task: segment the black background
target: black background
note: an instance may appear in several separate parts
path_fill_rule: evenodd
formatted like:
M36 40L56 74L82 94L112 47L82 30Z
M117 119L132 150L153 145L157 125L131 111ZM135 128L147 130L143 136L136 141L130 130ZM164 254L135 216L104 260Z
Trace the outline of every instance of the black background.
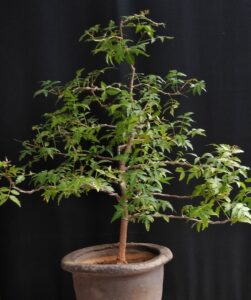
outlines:
M251 75L251 2L247 0L174 0L135 1L59 0L24 1L10 0L1 3L0 16L0 158L8 157L16 162L20 144L13 139L23 140L30 137L32 124L40 122L42 113L52 109L55 105L51 101L33 99L33 93L38 87L37 82L44 79L67 80L71 78L76 70L84 66L88 68L97 67L97 60L88 54L86 46L78 43L78 38L87 27L99 23L103 24L112 18L137 12L141 9L150 9L152 18L167 23L167 33L176 37L174 41L152 48L151 60L140 63L138 67L143 71L165 75L168 69L176 69L206 81L208 93L202 97L185 101L187 109L195 112L195 117L201 127L206 129L208 138L198 142L199 151L206 151L201 145L214 142L236 144L240 145L245 151L243 158L244 163L251 166L251 131L250 125L251 101L250 97ZM111 200L103 195L91 193L87 198L64 200L60 206L55 203L44 204L38 196L23 197L21 209L11 203L6 204L0 208L0 290L1 300L74 300L74 295L70 275L60 269L60 260L66 253L85 246L117 241L118 231L118 224L110 224L112 209ZM215 226L202 233L198 234L187 224L176 222L169 224L156 221L150 233L146 233L141 225L130 227L129 241L146 241L162 244L170 247L174 253L174 260L166 266L166 273L163 299L178 300L251 300L250 270L251 266L251 227L243 224L231 226Z

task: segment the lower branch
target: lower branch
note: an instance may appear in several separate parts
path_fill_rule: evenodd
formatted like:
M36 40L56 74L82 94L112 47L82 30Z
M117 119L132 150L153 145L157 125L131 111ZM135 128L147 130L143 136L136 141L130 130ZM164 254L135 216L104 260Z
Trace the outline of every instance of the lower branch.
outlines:
M20 188L19 188L16 186L12 186L12 188L19 192L23 194L33 194L44 189L43 187L38 188L36 189L28 190L24 190Z
M201 223L202 221L202 220L194 218L189 218L191 217L180 215L182 216L174 215L165 215L167 218L172 219L184 220L191 221L198 223ZM209 220L208 223L213 225L217 225L224 224L231 222L229 219L224 219L226 220L219 220L215 221Z
M40 187L36 189L26 190L20 188L16 186L15 182L12 179L12 178L7 175L2 176L5 177L8 181L10 185L11 188L14 189L19 192L25 194L32 194L37 192L43 189L43 187Z

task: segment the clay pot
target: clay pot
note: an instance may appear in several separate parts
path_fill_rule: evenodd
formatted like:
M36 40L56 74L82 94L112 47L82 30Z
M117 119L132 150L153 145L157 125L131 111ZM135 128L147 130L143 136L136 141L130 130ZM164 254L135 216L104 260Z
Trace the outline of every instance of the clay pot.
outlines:
M127 258L128 264L116 264L116 257L118 248L118 244L108 244L95 246L82 249L73 252L65 256L62 261L62 268L72 273L75 291L77 300L161 300L162 296L163 276L164 270L163 265L172 259L172 253L168 248L154 244L132 243L127 244Z

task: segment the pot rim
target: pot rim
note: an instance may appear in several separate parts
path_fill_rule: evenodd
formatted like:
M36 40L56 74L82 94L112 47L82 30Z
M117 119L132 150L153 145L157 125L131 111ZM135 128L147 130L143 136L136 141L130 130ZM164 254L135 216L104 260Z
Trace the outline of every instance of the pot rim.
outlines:
M108 251L115 248L118 248L118 243L115 244L105 244L88 247L74 251L68 254L62 259L61 263L61 267L65 270L72 273L96 273L117 274L134 274L139 273L146 272L158 267L162 266L173 258L173 255L170 249L164 246L155 244L147 243L128 243L127 248L143 250L152 252L157 255L147 261L134 263L124 264L87 264L79 262L80 259L93 252L108 250Z

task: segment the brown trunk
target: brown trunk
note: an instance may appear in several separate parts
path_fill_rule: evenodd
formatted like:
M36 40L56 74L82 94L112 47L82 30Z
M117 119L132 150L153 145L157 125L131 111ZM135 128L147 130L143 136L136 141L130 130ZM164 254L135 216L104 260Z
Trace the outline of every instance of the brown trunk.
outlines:
M128 219L124 217L124 218L121 219L120 228L119 244L119 248L118 253L117 263L121 263L123 264L127 263L126 258L126 251L127 235L128 223Z
M124 215L121 219L120 227L119 246L117 261L118 264L125 264L127 263L126 258L126 246L127 242L128 220L128 201L126 193L126 183L124 179L120 182L120 186L121 194L120 201L125 201L125 204L123 208L124 210ZM133 144L133 140L136 132L132 132L131 136L129 138L124 151L124 154L129 154L131 151ZM134 76L135 78L135 68L132 64L131 67L132 73L129 87L129 91L133 101ZM125 164L122 160L119 163L119 170L125 173L127 169ZM122 27L123 25L121 22L120 24L120 29L122 39L123 37L123 31Z
M120 228L119 241L119 245L117 261L118 264L125 264L127 263L126 258L126 246L127 240L128 220L128 212L127 203L126 188L126 184L124 180L122 180L120 184L121 196L120 201L125 201L125 203L123 207L124 212L124 216L121 219ZM120 169L123 173L126 170L124 162L120 162L119 170Z

